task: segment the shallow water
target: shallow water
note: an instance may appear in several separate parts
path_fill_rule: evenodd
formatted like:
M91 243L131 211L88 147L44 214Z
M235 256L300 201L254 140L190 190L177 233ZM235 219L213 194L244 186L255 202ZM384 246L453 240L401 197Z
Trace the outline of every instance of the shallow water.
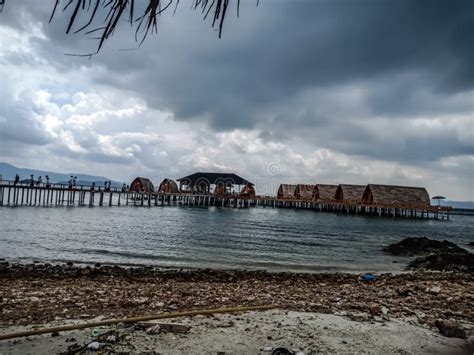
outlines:
M467 242L474 240L474 215L453 215L449 221L399 219L341 215L304 210L260 208L240 209L225 208L161 207L124 207L78 207L34 207L0 208L0 258L18 262L45 261L51 262L70 261L88 263L142 264L178 268L210 267L215 268L234 268L303 271L402 271L410 259L386 255L381 250L383 246L406 237L425 236L437 239L448 239L464 247Z

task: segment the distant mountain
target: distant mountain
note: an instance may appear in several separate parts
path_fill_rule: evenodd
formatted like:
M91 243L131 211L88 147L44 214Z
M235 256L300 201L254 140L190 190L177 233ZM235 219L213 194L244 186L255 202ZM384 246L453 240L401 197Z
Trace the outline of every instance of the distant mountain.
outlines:
M474 210L474 202L470 201L457 201L447 200L443 200L442 202L441 200L441 205L446 206L450 206L456 209L470 209Z
M35 179L41 176L45 182L45 176L48 175L51 183L62 183L67 184L71 175L77 177L76 184L79 185L91 185L93 181L98 186L103 186L105 180L111 180L102 176L97 176L75 173L59 173L55 172L16 167L10 164L0 162L0 175L3 180L13 180L16 174L20 175L20 180L29 179L31 174L33 174ZM121 187L122 183L112 180L112 186L117 187Z

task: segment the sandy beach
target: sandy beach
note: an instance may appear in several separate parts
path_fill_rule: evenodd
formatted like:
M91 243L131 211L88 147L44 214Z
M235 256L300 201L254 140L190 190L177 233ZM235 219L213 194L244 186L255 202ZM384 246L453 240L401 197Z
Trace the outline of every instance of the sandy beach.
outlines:
M375 282L361 281L358 275L329 273L324 274L272 273L262 271L222 270L161 270L150 267L128 268L113 266L77 267L73 265L51 265L47 264L9 265L3 263L0 274L1 333L5 334L34 325L48 326L95 319L125 318L188 310L259 305L276 305L278 310L185 319L191 326L189 335L170 335L147 338L146 333L133 333L126 343L142 352L147 347L162 353L183 352L195 353L210 352L256 353L267 347L281 345L304 349L304 353L363 352L371 352L375 348L375 353L410 353L431 352L445 353L448 348L454 353L468 349L468 340L442 337L434 324L437 319L455 321L470 333L474 323L474 276L468 273L440 272L418 272L376 275ZM33 346L54 348L58 353L67 349L65 339L72 335L65 331L58 338L45 335L35 337L31 340L1 341L1 353L21 353ZM81 330L74 337L76 341L85 341L91 330ZM223 328L212 323L225 321L227 317L232 321ZM288 328L277 326L289 321ZM298 319L305 319L301 330ZM137 343L130 340L135 337L140 338Z
M362 322L352 320L340 315L280 310L261 312L250 312L230 315L198 316L191 318L180 318L172 321L189 326L190 330L185 333L164 333L149 335L144 331L124 329L122 340L116 344L102 344L102 351L110 351L132 353L190 354L271 354L277 348L287 349L297 354L325 354L348 353L389 354L471 354L470 346L465 340L445 337L422 326L416 321L416 317ZM0 353L45 354L65 352L70 346L77 343L86 344L91 341L91 329L81 330L61 333L56 336L44 335L13 341L0 341ZM70 324L78 321L54 321L48 325ZM30 327L16 326L8 330L24 330ZM101 332L107 332L112 327L102 327ZM7 328L0 328L0 334L6 332Z

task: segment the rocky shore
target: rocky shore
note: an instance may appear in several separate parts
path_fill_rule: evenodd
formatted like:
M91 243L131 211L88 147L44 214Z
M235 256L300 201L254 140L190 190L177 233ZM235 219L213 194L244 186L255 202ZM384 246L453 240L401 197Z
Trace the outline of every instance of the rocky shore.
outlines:
M383 249L386 253L399 256L411 256L416 258L408 264L408 269L417 269L443 271L453 271L474 273L474 255L467 250L447 240L440 241L431 239L424 237L419 238L406 238L397 243L389 245Z
M117 324L95 330L106 335L91 335L90 330L73 331L71 336L66 332L37 336L31 342L27 339L0 342L0 353L77 353L90 346L107 351L154 351L196 353L224 353L238 349L249 353L273 354L282 344L294 350L286 353L297 354L326 353L345 351L365 352L369 347L384 353L471 353L474 345L474 281L473 254L448 241L437 241L426 238L408 238L384 248L387 253L414 257L408 266L410 272L399 274L385 274L303 273L205 269L185 270L167 270L151 267L126 267L106 265L83 266L72 264L12 264L0 260L0 335L14 331L96 320L151 316L163 313L230 307L266 305L278 306L274 311L179 319L191 330L185 334L160 334L154 337L134 323L121 330ZM370 336L359 332L363 327Z
M343 314L353 319L362 321L392 317L396 318L415 316L420 323L435 327L435 320L451 319L455 321L474 322L474 277L473 273L453 272L416 272L395 275L391 274L375 275L374 281L362 281L357 274L320 274L272 273L261 271L227 270L161 270L150 267L130 268L111 266L80 267L71 264L67 265L33 264L29 265L11 264L3 262L0 267L0 299L1 321L2 325L26 325L64 319L87 319L95 317L114 318L155 314L165 311L186 310L249 305L279 305L282 309Z

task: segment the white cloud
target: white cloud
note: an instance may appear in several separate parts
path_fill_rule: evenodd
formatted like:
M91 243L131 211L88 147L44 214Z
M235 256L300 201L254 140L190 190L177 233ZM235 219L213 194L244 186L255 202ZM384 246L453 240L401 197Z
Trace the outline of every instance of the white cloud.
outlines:
M46 27L22 10L23 25L0 25L0 78L0 145L1 159L15 164L37 168L90 173L127 181L139 174L156 179L166 176L176 178L197 170L234 171L255 182L261 193L274 193L280 182L364 183L371 182L427 186L432 194L442 194L454 199L473 199L474 143L474 91L468 88L453 92L443 92L427 77L426 70L401 67L360 77L356 66L356 75L330 81L325 74L334 69L325 54L313 62L310 52L285 40L297 38L288 33L277 41L268 37L268 51L254 35L257 27L272 32L272 19L257 12L246 13L247 22L236 31L236 22L230 22L225 39L217 42L213 33L201 36L175 18L165 19L163 26L171 35L155 38L136 51L118 52L107 48L92 61L62 55L72 50L82 51L91 47L91 42L80 37L65 37L59 32L62 28L54 23ZM195 14L183 12L184 19L205 30L209 28ZM125 42L118 32L110 47L121 48ZM322 40L321 33L310 27L314 36ZM328 69L315 67L320 58ZM300 30L306 35L308 29L302 22Z

